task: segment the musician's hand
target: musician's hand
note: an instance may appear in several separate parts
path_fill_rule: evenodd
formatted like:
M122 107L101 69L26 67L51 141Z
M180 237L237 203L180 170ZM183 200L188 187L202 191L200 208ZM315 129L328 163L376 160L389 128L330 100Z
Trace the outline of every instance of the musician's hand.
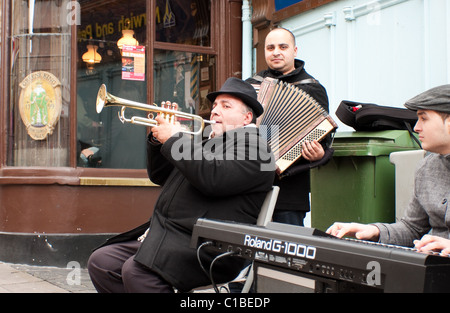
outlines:
M325 154L325 152L321 144L316 140L312 141L306 141L302 143L302 156L307 160L311 162L313 161L317 161L321 159L322 159Z
M424 235L420 240L416 240L414 241L415 247L419 252L430 252L428 251L440 252L441 255L448 256L450 255L450 240L442 237L430 235Z
M179 122L176 122L173 124L169 122L165 119L162 117L158 115L155 119L159 124L156 126L152 127L152 136L155 138L160 142L164 144L168 139L174 135L182 130L182 128Z
M92 149L87 148L85 149L84 149L80 152L87 158L95 153L93 152L95 151L90 150Z
M379 229L374 225L370 225L355 223L345 223L336 222L332 226L328 228L326 232L330 234L339 238L346 236L354 237L358 239L365 240L377 241L379 237Z

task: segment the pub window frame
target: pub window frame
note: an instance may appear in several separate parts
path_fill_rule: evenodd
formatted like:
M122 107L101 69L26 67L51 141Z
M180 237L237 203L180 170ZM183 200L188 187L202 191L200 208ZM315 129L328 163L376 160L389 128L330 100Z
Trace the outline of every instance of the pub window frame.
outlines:
M210 46L200 46L156 41L156 27L154 27L156 12L156 1L146 0L146 10L147 16L153 17L147 21L146 52L147 63L146 71L147 103L153 103L154 95L153 89L154 81L153 66L154 50L165 50L212 55L217 58L218 54L217 49L218 33L218 26L212 23L219 14L219 10L220 6L217 1L211 0L211 9L210 13L211 27L210 34L211 38L210 42ZM149 185L148 180L147 169L126 169L104 168L91 168L77 167L77 157L76 153L71 153L71 164L79 172L81 184L108 184L107 178L132 178L135 180L130 184L137 185ZM72 51L77 55L72 61L73 75L72 79L74 88L74 94L72 99L76 99L76 82L77 72L76 61L79 57L76 50L77 36L76 26L74 27L72 38ZM71 131L74 131L72 143L76 149L76 122ZM71 105L76 117L76 101L72 100ZM217 86L217 77L213 77L214 85ZM141 143L145 146L145 140ZM145 127L143 126L134 126L137 127ZM121 183L127 184L126 181ZM150 132L148 127L147 132Z
M71 28L71 44L70 51L71 55L70 76L71 83L69 113L71 117L70 127L70 153L68 167L19 167L6 165L6 134L5 123L2 123L3 129L0 139L0 185L17 184L53 184L78 186L79 185L109 185L107 179L114 178L119 180L112 185L148 185L148 178L146 169L83 168L77 166L76 144L77 126L76 118L77 78L77 61L79 57L77 50L77 25L73 24ZM153 60L153 49L164 49L213 55L218 61L214 78L214 88L223 83L230 74L235 75L236 71L240 66L239 61L232 57L229 49L225 50L226 43L233 38L230 29L239 30L240 26L235 23L240 20L240 1L213 1L211 3L211 44L207 47L159 42L154 40L155 36L153 23L147 23L146 56L147 60ZM10 89L10 82L5 70L10 70L10 59L9 55L11 48L10 38L11 34L11 17L12 0L3 0L1 4L2 16L2 56L1 63L3 71L0 77L1 87L5 90ZM146 70L147 74L147 101L153 98L152 90L153 78L152 62L147 62ZM4 104L11 100L9 93L2 93L1 97L0 120L6 121L7 116ZM155 8L151 0L147 0L146 11L148 16L154 16ZM133 178L138 182L120 182L122 178L126 179ZM231 52L240 51L240 44L235 44Z

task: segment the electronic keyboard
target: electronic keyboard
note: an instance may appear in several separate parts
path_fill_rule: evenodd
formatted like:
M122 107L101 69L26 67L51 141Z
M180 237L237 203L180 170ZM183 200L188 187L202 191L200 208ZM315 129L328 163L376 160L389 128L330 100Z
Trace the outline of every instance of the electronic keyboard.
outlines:
M432 254L420 253L411 248L397 246L357 240L339 239L317 229L271 222L265 227L232 222L203 219L199 219L194 226L191 247L198 247L205 242L210 242L206 249L213 249L219 252L232 252L236 256L252 260L254 264L255 271L268 269L300 277L314 283L312 288L317 292L323 291L342 292L354 291L359 292L443 292L450 291L450 258Z

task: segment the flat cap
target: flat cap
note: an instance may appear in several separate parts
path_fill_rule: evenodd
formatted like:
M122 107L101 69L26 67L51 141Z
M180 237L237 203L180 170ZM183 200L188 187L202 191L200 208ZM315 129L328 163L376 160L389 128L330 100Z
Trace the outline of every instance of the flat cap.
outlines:
M409 100L404 104L406 108L416 111L420 109L428 110L432 110L446 113L450 113L450 85L442 85L428 90L416 96Z

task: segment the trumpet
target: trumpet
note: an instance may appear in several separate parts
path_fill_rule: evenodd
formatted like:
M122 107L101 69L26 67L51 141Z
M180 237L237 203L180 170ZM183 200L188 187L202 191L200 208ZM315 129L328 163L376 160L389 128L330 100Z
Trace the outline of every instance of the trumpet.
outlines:
M216 121L206 120L197 115L183 112L168 108L159 107L155 104L151 105L120 98L113 95L107 92L106 85L102 84L98 91L96 102L96 109L97 113L100 113L104 107L115 106L121 106L121 110L118 113L119 120L123 123L128 123L153 127L158 125L157 121L154 118L154 113L161 114L169 123L174 123L175 118L183 118L191 121L200 123L199 129L191 131L187 129L183 129L182 132L194 135L200 135L205 126L205 123L214 124ZM125 112L126 108L141 110L149 112L147 118L138 116L134 116L130 118L125 118Z

